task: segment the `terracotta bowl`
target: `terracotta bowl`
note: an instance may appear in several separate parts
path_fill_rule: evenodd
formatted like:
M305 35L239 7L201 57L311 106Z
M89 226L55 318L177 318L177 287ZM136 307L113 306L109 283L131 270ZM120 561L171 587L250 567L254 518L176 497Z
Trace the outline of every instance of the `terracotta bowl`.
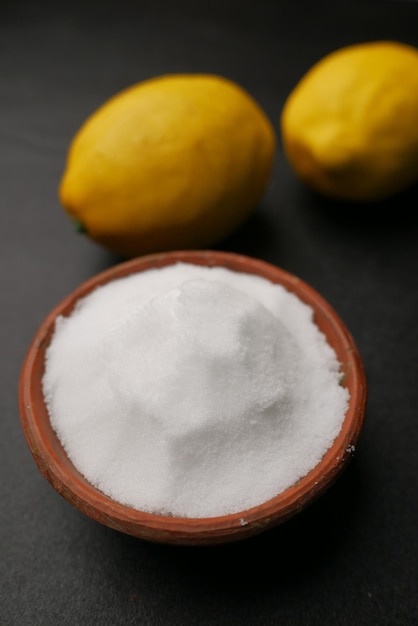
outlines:
M52 310L35 334L24 361L19 384L19 402L22 426L29 448L42 475L68 502L93 519L113 529L153 542L189 545L219 544L243 539L279 524L300 512L325 491L336 479L352 457L363 425L366 405L366 379L360 355L352 337L342 321L329 304L311 287L295 276L277 267L262 261L235 254L209 251L183 251L150 255L122 263L95 276L80 286ZM210 266L223 266L235 271L257 274L283 286L313 308L316 323L326 336L342 365L343 383L350 391L350 400L341 431L331 447L317 466L295 485L263 504L241 512L213 518L180 518L150 514L129 508L114 501L92 486L76 469L66 455L50 424L41 386L44 369L45 352L52 334L56 316L69 314L78 300L97 287L115 279L156 267L166 266L178 261Z

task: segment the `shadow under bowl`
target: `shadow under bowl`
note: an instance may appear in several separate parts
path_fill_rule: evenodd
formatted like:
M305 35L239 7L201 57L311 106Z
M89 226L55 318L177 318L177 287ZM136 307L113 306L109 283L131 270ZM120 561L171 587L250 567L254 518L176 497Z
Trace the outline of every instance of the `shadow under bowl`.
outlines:
M189 545L205 545L232 542L254 535L285 521L303 510L332 485L353 456L364 422L367 392L364 368L353 338L341 319L323 297L301 279L278 267L260 260L232 253L216 251L178 251L145 256L121 263L87 280L52 310L38 329L29 347L22 368L19 384L19 404L22 428L34 460L44 478L72 505L94 520L118 531L146 540L159 543ZM313 309L315 322L335 351L342 368L342 385L348 389L350 396L349 403L340 432L319 463L297 483L275 497L250 509L227 515L208 518L183 518L147 513L123 505L113 500L91 485L71 463L51 425L43 394L42 385L45 363L45 353L52 336L57 316L68 316L78 301L100 286L131 274L169 265L180 261L205 266L223 266L233 271L255 274L284 287Z

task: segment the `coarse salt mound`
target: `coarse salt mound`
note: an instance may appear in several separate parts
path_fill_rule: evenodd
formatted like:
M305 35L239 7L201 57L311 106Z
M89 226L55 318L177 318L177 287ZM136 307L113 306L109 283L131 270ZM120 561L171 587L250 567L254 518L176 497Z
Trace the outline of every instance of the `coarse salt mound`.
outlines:
M117 501L141 510L187 517L210 517L244 510L269 499L298 480L318 462L338 434L347 407L348 391L339 385L339 366L334 353L312 320L312 310L285 289L253 275L241 274L222 268L205 268L181 263L174 266L140 273L103 286L82 300L70 317L59 320L47 355L44 379L44 392L52 424L73 463L90 482Z

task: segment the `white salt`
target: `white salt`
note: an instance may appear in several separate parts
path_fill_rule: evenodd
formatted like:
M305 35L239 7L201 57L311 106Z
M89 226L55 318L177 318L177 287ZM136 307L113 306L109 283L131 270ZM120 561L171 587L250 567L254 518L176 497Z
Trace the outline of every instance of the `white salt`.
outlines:
M336 355L313 320L313 310L289 291L258 276L179 262L167 267L138 273L100 287L81 301L68 318L59 317L46 357L43 387L51 423L71 460L88 481L115 500L139 510L186 517L211 517L245 510L279 494L309 472L318 463L339 433L348 403L348 391L339 384L340 370Z

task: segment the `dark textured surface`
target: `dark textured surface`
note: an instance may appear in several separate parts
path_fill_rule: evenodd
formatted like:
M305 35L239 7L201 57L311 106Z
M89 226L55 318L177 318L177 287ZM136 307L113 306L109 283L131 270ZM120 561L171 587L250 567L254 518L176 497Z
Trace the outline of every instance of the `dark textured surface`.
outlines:
M52 307L84 280L119 260L74 232L57 199L57 188L70 138L88 114L116 91L142 79L167 72L207 71L222 74L245 86L262 105L277 128L280 111L289 90L315 61L337 47L360 41L387 38L418 45L418 2L315 3L243 2L214 0L205 8L196 2L109 2L34 3L3 0L0 9L0 287L2 295L1 321L0 518L0 624L5 626L82 625L270 625L415 626L418 622L418 452L417 408L418 404L418 284L417 188L375 207L343 205L314 197L295 178L285 160L279 142L272 182L254 218L218 248L260 257L300 276L325 296L343 318L358 344L368 376L369 398L365 429L352 464L331 490L299 518L252 540L219 548L177 548L148 544L102 527L73 509L43 480L30 455L20 427L17 400L18 379L24 355L35 330Z

